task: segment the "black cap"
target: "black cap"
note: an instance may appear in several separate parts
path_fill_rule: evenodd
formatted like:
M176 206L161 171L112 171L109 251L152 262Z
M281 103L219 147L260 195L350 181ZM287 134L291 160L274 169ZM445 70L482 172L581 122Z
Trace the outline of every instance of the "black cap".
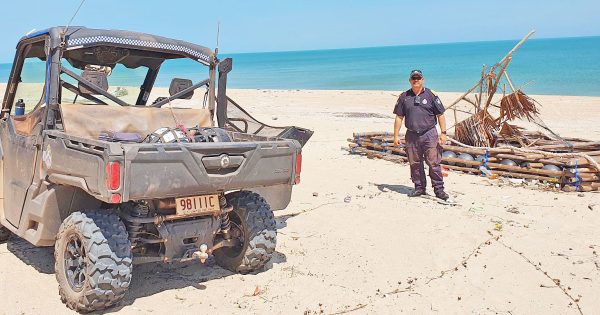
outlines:
M410 71L410 75L409 78L417 77L422 78L423 76L422 71L420 70L415 70L417 69Z

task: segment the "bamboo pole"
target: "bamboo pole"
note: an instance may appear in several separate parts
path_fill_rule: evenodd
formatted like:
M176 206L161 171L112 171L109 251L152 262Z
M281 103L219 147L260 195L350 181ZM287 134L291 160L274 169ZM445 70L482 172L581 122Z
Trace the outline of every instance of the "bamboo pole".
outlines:
M517 91L516 90L512 82L509 77L507 72L505 70L504 74L505 78L509 85L511 89L511 90L513 93Z
M517 166L513 166L496 163L488 162L487 165L491 170L497 169L501 170L514 172L519 173L529 173L538 175L551 176L556 176L561 177L564 173L561 171L557 171L540 169L530 168L530 169ZM441 161L448 162L459 164L464 164L478 167L482 165L484 162L464 160L457 158L453 158L443 157Z
M457 114L457 110L455 106L453 109L454 123L456 124L458 121Z
M462 99L468 102L474 106L477 111L477 109L478 106L476 102L468 98L468 96L466 96Z
M487 110L492 100L493 95L496 91L498 82L505 71L504 71L510 62L513 53L527 40L535 33L535 30L532 30L513 47L498 63L491 67L489 73L491 74L495 72L496 68L502 65L502 68L499 74L495 76L495 82L492 91L490 91L488 86L487 93L486 104L483 110ZM453 102L446 109L452 108L478 87L480 88L480 96L482 93L484 80L488 77L484 76L485 72L485 64L482 69L482 76L478 83L477 83ZM454 128L458 122L456 116L456 112L454 112L455 118L455 122L453 126L447 129ZM477 110L481 110L481 106L476 106Z
M546 145L530 147L530 149L535 150L539 150L566 149L575 148L579 149L588 148L594 149L595 148L600 147L600 141L596 142L592 142L576 143L572 143L570 147L564 144L558 144Z
M497 169L521 173L530 173L538 175L555 176L561 176L565 173L561 171L556 171L532 168L524 168L519 166L515 166L505 165L497 163L491 162L486 163L490 169ZM406 155L406 151L401 148L386 146L384 146L367 141L363 141L362 145L367 148L373 148L378 150L382 150L394 152L398 153L402 155ZM461 164L478 167L482 165L484 162L464 160L458 158L442 157L442 161L448 163ZM352 143L349 145L353 145Z
M544 164L542 163L534 162L530 162L532 163L527 163L526 168L543 168Z
M580 180L585 181L600 181L600 176L590 173L584 173L582 174L578 174ZM570 178L572 183L577 181L577 179L573 173L565 173L565 176Z
M498 63L499 64L503 62L508 58L510 58L515 51L526 41L535 33L535 30L532 30L513 47Z
M492 89L491 94L486 101L486 103L483 109L483 110L487 110L490 104L497 89L500 79L507 67L511 60L511 59L510 55L508 58L503 59L504 64L502 66L499 73L493 78L495 79L493 85ZM489 89L488 91L488 95L490 93Z
M557 178L537 175L523 174L519 173L517 174L510 172L495 170L491 173L506 177L512 176L513 177L518 177L526 179L532 179L551 182L558 183L560 180Z
M386 160L394 162L405 162L409 160L405 157L400 155L395 155L391 156L390 154L382 153L382 152L362 147L355 147L357 148L348 149L344 148L344 150L355 153L358 152L372 157L374 156ZM553 182L557 182L560 180L554 176L544 176L544 174L530 174L517 172L513 172L504 170L493 170L492 173L500 176L521 178L528 179L533 179L546 181ZM476 168L453 165L448 165L444 164L448 169L457 170L471 173L478 174L481 172ZM470 164L477 163L481 163L474 161L466 161L458 159L461 162L466 162Z
M446 107L446 110L452 108L461 101L464 97L465 96L469 94L482 84L483 78L481 80L472 87L466 92L454 101L453 103Z
M518 161L541 162L539 163L550 164L561 166L573 167L577 165L581 167L589 166L590 164L588 160L584 158L561 157L553 156L551 152L548 152L548 155L544 155L536 153L525 153L516 151L511 147L501 146L503 147L491 148L488 149L489 156L493 156L504 159L512 159ZM481 155L485 154L485 148L468 148L452 145L442 145L442 149L459 153L467 153L475 155ZM370 132L373 136L384 141L391 141L391 133L387 133L388 137L385 137L385 132ZM360 142L362 142L369 139L367 133L361 133ZM356 139L348 139L349 142L356 142L360 140L355 138ZM404 137L401 137L401 141L404 142Z
M448 168L448 169L471 173L478 174L481 172L478 169L467 167L458 166L454 165L445 165L443 166Z
M477 110L480 111L481 109L482 100L483 86L484 85L480 84L480 88L478 100ZM482 64L482 70L481 75L482 81L485 76L485 67L486 69L485 63L483 66Z
M573 169L568 169L566 170L568 173L575 174L575 172L580 173L598 173L598 169L597 171L595 168L578 168L577 170Z

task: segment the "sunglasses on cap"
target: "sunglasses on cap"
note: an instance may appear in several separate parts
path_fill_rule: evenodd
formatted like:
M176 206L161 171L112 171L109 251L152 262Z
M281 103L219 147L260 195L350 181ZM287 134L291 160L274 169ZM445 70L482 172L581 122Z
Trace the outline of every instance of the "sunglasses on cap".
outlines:
M414 81L422 80L423 78L424 77L420 77L417 76L409 78Z

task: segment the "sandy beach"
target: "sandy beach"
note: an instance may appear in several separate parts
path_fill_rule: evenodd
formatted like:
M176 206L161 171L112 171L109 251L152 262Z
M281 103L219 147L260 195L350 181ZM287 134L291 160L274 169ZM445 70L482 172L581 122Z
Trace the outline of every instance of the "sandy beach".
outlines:
M385 91L235 90L229 90L228 94L258 119L273 125L296 125L315 130L314 136L303 149L302 183L294 188L291 205L275 214L278 226L277 252L265 271L250 275L238 275L220 268L210 259L205 265L193 264L174 265L152 264L135 266L130 289L121 305L110 309L105 313L140 314L343 314L599 314L600 307L600 194L550 192L530 187L514 187L501 181L453 172L446 179L447 190L460 204L449 206L421 198L413 199L406 196L412 188L408 166L349 154L341 149L353 132L393 130L392 110L399 92ZM14 237L0 246L0 314L74 314L60 302L54 273L53 248L34 248L23 240ZM532 96L542 104L541 117L550 128L562 135L600 141L600 97L550 96ZM440 92L442 102L450 104L460 93ZM447 115L451 125L454 117Z

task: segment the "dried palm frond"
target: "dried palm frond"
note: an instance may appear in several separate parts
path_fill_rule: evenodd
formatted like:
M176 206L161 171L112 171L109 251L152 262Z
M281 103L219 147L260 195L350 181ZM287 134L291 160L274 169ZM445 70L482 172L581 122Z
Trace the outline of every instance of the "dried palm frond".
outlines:
M528 146L524 141L528 141L527 136L525 136L523 132L524 128L504 122L501 127L499 133L500 137L502 137L507 143L513 142L517 142L523 147Z
M495 142L498 127L495 120L493 118L487 111L482 110L457 124L455 127L455 136L457 140L463 143L475 146L484 147L491 147Z
M520 90L518 90L513 93L507 95L503 97L500 103L500 121L511 121L515 119L519 119L523 118L531 121L535 119L539 113L534 101Z
M524 132L523 134L524 128L516 125L509 124L505 122L504 122L501 127L499 133L500 136L507 138L514 137L518 137L520 138L525 137Z

